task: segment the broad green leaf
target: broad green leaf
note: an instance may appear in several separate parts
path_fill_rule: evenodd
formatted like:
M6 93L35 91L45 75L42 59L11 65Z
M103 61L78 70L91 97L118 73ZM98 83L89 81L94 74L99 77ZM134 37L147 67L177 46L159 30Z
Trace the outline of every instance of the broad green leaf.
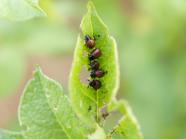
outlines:
M25 128L25 132L24 137L31 139L63 139L81 139L85 138L86 134L85 129L81 122L74 113L70 105L68 98L64 95L63 90L59 83L58 83L44 75L38 67L34 74L34 78L29 82L24 91L21 102L19 112L19 117L20 125Z
M18 86L19 85L24 74L24 65L25 67L24 55L20 52L17 51L19 50L7 48L0 48L0 97L3 97L8 95L9 93L13 93L13 92Z
M117 102L116 101L110 104L108 108L109 111L113 111L116 110L120 111L120 112L125 115L118 121L118 123L109 134L108 137L115 137L123 139L142 139L142 135L138 124L136 119L133 114L131 109L125 100L122 100Z
M81 25L82 34L78 36L77 45L75 51L73 64L70 79L70 92L73 105L76 111L86 122L95 121L95 116L97 121L99 121L99 108L100 108L109 103L111 99L115 97L118 86L119 73L118 68L117 53L115 40L111 37L109 35L108 29L98 15L94 6L92 2L88 2L88 10L87 14L83 17ZM108 72L103 78L99 79L102 83L102 87L96 91L92 88L88 86L88 82L86 82L89 77L80 80L80 75L84 73L84 69L88 71L89 65L88 55L92 50L87 49L84 43L84 35L95 36L96 38L96 48L100 48L102 52L102 56L97 60L100 64L100 68Z
M43 10L39 7L39 0L0 0L0 19L3 19L17 21L29 19L35 17L41 16L45 16L45 14Z
M0 129L0 139L24 139L24 138L21 133L17 132L12 132Z

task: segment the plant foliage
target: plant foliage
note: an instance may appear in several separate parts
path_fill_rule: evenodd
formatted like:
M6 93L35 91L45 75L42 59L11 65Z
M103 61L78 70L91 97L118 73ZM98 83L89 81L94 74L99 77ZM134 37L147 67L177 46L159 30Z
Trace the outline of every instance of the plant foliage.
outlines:
M73 64L70 76L70 83L69 87L71 99L69 99L64 93L63 89L60 84L43 74L39 67L36 68L33 79L29 81L24 90L19 109L19 123L23 130L17 133L1 130L0 131L0 139L88 139L109 139L113 138L138 139L142 138L138 125L127 103L123 100L117 101L115 97L119 84L119 68L117 50L115 40L110 36L106 26L98 15L92 2L88 2L88 12L83 18L81 25L82 33L78 36L77 45L75 51ZM88 82L84 81L86 78L81 79L82 72L84 73L83 69L89 72L90 64L88 57L90 50L84 45L84 35L88 35L96 40L96 48L98 48L102 51L102 55L98 60L101 69L107 72L104 77L100 79L102 85L100 89L96 90L88 86ZM110 114L114 111L118 111L123 115L121 119L115 127L111 127L111 132L106 133L103 127L103 121L107 118L102 116L102 108L107 106L107 110Z

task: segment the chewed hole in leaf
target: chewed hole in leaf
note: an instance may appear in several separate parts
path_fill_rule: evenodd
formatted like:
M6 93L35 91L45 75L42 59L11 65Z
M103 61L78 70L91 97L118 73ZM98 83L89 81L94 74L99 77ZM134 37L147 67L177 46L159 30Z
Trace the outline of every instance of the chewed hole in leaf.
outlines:
M106 132L110 132L109 131L113 130L113 127L118 124L118 119L120 119L123 115L121 113L117 112L110 112L108 117L105 119L105 123L104 128Z
M79 75L79 80L80 78L81 83L86 84L88 84L89 74L88 70L87 70L86 66L83 66Z
M100 109L100 111L101 115L104 120L111 114L109 113L108 113L107 109L107 105L106 105Z

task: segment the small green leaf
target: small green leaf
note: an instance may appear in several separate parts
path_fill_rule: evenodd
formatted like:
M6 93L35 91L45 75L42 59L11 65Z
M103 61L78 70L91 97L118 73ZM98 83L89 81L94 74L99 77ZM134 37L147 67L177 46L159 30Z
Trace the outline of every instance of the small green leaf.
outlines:
M117 136L118 138L120 137L122 139L142 139L142 135L140 130L139 125L136 119L133 114L131 109L127 103L126 101L122 100L120 101L111 103L108 108L109 111L119 110L124 115L118 123L114 128L109 134L108 137L113 137Z
M0 129L0 139L24 139L24 138L21 133L17 132L12 132Z
M24 137L32 139L49 139L47 138L56 139L83 139L86 135L86 131L80 120L77 118L70 105L68 98L64 95L63 90L59 83L55 82L54 80L50 79L42 73L40 69L37 69L35 72L34 77L28 84L25 89L24 94L21 101L19 112L19 117L20 125L25 128L25 132Z
M87 122L91 122L95 121L95 116L97 121L99 121L99 109L110 102L115 96L119 83L118 59L117 50L115 40L111 37L109 35L108 29L98 15L94 6L92 2L88 2L88 10L87 14L83 17L81 25L82 33L78 38L74 56L74 59L70 79L70 87L69 85L71 97L75 110L81 118ZM93 51L85 47L84 40L85 35L88 35L92 37L95 37L96 41L96 48L99 48L102 52L101 56L98 60L101 69L107 72L107 73L103 78L99 79L102 84L101 88L96 91L92 88L88 86L88 82L86 82L88 77L81 80L80 77L82 72L84 72L84 67L88 72L89 64L90 62L88 58L88 54Z
M17 21L29 19L35 17L41 16L45 16L46 15L44 11L39 7L39 0L0 0L0 18L3 19Z

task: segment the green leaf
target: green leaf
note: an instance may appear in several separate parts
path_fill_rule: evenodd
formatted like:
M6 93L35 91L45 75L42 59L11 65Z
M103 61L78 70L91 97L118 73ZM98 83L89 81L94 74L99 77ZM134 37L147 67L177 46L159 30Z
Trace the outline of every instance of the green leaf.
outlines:
M35 17L41 16L45 16L45 14L43 10L39 7L39 0L0 0L0 18L3 19L17 21L29 19Z
M74 108L80 117L87 122L91 122L95 121L95 116L97 121L99 121L99 109L110 102L114 98L118 88L119 82L118 60L115 40L111 37L109 35L108 29L98 15L94 6L92 2L88 2L88 10L87 14L83 17L81 25L82 35L79 35L77 42L77 44L74 55L74 59L70 79L70 93ZM102 56L97 60L100 64L100 68L108 72L103 78L99 79L102 83L102 87L96 91L92 88L88 86L88 82L85 82L89 76L82 80L80 79L81 73L84 73L84 67L88 72L89 64L88 55L92 50L87 49L84 43L84 35L88 35L92 37L96 35L96 48L100 48L102 52ZM100 37L97 36L100 35Z
M116 102L116 101L110 104L108 108L109 111L119 110L124 116L120 119L118 123L109 134L108 137L113 137L117 136L117 138L126 139L142 139L142 135L140 130L139 125L136 119L133 114L131 109L125 100L123 100Z
M75 114L72 109L69 102L68 98L64 95L63 90L59 83L58 83L44 75L39 68L35 72L34 77L28 84L25 89L22 98L19 111L19 117L20 125L25 128L25 132L24 137L32 139L38 138L36 139L45 139L49 138L56 139L72 139L76 138L77 139L81 139L85 138L86 134L85 128Z
M17 132L12 132L0 129L0 139L24 139L24 138L21 133Z

